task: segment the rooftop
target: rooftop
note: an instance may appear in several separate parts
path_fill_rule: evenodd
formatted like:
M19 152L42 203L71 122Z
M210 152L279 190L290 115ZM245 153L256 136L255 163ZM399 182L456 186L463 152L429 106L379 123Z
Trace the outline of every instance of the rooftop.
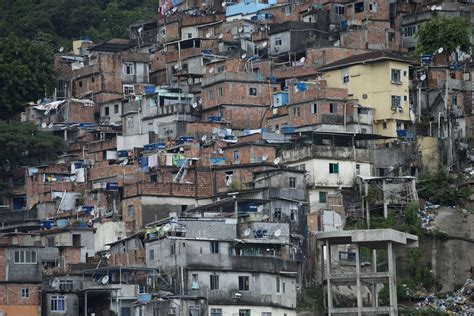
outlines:
M396 53L389 52L385 51L377 50L378 51L367 52L369 53L360 54L341 59L335 62L327 64L317 70L322 71L322 72L346 67L359 64L374 63L391 60L394 61L398 61L407 63L411 63L410 60Z

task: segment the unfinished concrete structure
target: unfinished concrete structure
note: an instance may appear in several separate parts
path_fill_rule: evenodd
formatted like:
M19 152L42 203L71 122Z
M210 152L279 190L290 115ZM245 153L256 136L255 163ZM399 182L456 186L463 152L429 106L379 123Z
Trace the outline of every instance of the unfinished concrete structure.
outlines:
M326 285L327 297L328 315L398 315L397 291L396 282L396 258L394 250L401 247L418 247L418 240L417 236L390 229L375 229L370 230L335 231L317 233L316 238L320 245L321 281ZM334 304L333 287L355 285L356 306L339 307ZM385 249L387 253L386 259L388 267L385 271L377 271L377 251L383 252ZM389 291L389 298L388 305L381 302L380 293L382 283L388 285ZM366 265L362 265L361 247L368 249L371 253L371 262ZM340 264L342 260L355 261L355 267L342 269ZM362 290L368 290L367 300L363 300ZM340 251L342 245L350 245L347 251ZM337 247L338 257L334 258L332 250Z

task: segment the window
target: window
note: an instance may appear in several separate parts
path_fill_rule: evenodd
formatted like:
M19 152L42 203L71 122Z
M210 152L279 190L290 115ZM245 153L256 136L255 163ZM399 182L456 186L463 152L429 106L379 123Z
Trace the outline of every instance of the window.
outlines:
M210 275L210 290L218 290L219 288L219 275Z
M247 276L240 276L238 277L239 285L239 290L242 291L249 291L249 277Z
M222 309L220 308L211 308L210 316L222 316Z
M396 110L397 108L401 107L401 97L399 96L391 96L391 104L392 110Z
M329 106L330 113L337 113L337 104L335 103L330 103Z
M327 192L320 191L319 194L319 202L322 203L327 203Z
M133 315L131 313L131 308L129 307L121 307L121 311L120 315L123 316L129 316Z
M281 46L282 44L282 39L280 38L276 38L274 42L274 45L277 46Z
M357 2L359 3L355 3L354 8L354 9L356 13L361 12L365 11L364 10L364 2Z
M239 309L239 316L251 316L251 310L249 309Z
M134 218L135 214L134 209L134 205L128 205L128 218L131 219L129 218Z
M233 158L234 164L236 164L240 163L240 152L239 150L235 150L233 153Z
M292 188L296 188L296 177L289 177L289 187Z
M383 129L387 129L387 123L385 122L383 122Z
M378 11L377 10L377 5L374 1L374 3L369 4L369 11L374 12Z
M360 164L356 164L356 174L359 175L360 175Z
M263 312L262 311L261 316L272 316L272 313L270 312Z
M132 117L128 117L127 120L127 128L129 129L133 129L134 127L134 118Z
M21 288L21 298L29 298L29 288Z
M208 99L213 99L214 95L213 94L213 90L209 90L207 91L208 93L207 92Z
M192 38L192 33L187 33L187 38L190 39Z
M253 87L250 87L249 90L249 96L257 96L257 88Z
M176 255L176 245L173 241L171 244L170 242L170 254L171 256Z
M311 112L312 114L316 114L317 112L317 103L312 103L311 106Z
M222 87L218 87L217 90L217 95L219 96L223 96L223 88Z
M287 15L291 15L293 11L292 8L291 4L290 6L285 7L285 14Z
M388 32L388 41L390 42L394 42L395 40L395 33L393 32Z
M217 72L220 73L224 72L225 70L225 65L220 65L218 66L217 67Z
M15 258L14 260L15 264L37 264L36 251L32 250L16 250L15 253Z
M391 82L394 83L398 84L401 83L401 71L397 69L392 69L391 72Z
M171 307L169 310L169 316L175 316L176 314L176 307Z
M406 96L403 97L405 102L406 101L408 100L408 96L404 95Z
M299 211L296 210L291 210L290 213L290 220L292 221L296 221L297 216L297 212Z
M336 5L335 8L335 13L338 15L344 15L345 13L345 7L341 5Z
M134 93L134 86L132 85L124 85L123 87L123 91L125 95L129 95Z
M457 106L457 97L456 95L452 95L451 100L452 105Z
M413 26L409 26L404 28L403 31L403 36L405 37L409 37L413 36L416 32L416 27L414 24Z
M281 214L282 216L281 208L275 208L274 213L274 220L277 221L281 220Z
M134 63L130 62L125 62L123 65L123 74L130 75L134 75Z
M149 252L149 256L150 260L155 260L154 251L154 249L150 249Z
M65 296L61 295L52 295L50 301L50 305L51 311L65 311Z
M401 122L396 122L396 129L398 130L402 130L403 128L403 123Z
M211 253L214 254L218 254L219 252L219 243L216 241L211 241L210 244Z
M104 114L105 116L109 116L110 112L109 114L109 108L107 105L104 109Z
M285 293L286 293L286 283L284 282L282 282L282 292Z
M73 289L73 280L60 279L59 287L60 291L72 291Z
M276 293L280 293L280 277L276 277Z
M344 74L343 77L343 83L348 83L349 81L349 74Z
M54 247L55 243L55 237L53 236L47 238L47 243L48 247Z
M82 81L79 81L78 83L79 87L82 87Z
M337 163L329 163L329 173L334 174L340 173L339 172L339 164Z
M189 316L200 316L200 306L189 306Z
M92 84L93 83L95 82L95 78L93 77L91 77Z
M114 107L114 114L118 114L119 112L119 104L115 104Z
M293 110L293 116L295 117L299 117L300 115L300 107L294 107Z

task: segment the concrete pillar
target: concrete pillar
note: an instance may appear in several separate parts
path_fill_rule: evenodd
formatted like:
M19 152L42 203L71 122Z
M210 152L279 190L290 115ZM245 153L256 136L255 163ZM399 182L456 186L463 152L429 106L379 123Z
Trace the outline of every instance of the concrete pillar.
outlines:
M364 181L364 186L365 200L366 208L365 206L366 212L366 214L367 228L370 229L370 213L368 197L368 181Z
M85 299L84 310L85 308L84 312L84 316L85 315L87 316L88 314L87 310L88 308L88 298L87 289L85 292Z
M377 283L376 285L375 283L371 285L372 303L372 307L378 307L378 302L377 287ZM376 249L372 249L371 267L371 271L372 273L376 273L377 271L377 253Z
M388 217L388 199L386 191L386 180L384 179L382 183L383 197L383 204L384 218L387 219Z
M391 310L390 315L392 316L398 315L397 289L396 286L396 268L395 255L394 255L392 242L388 242L387 248L388 256L388 260L389 286L389 290L390 304Z
M326 271L327 289L328 303L328 307L329 315L332 315L333 302L332 295L331 283L330 279L331 275L331 252L330 247L329 240L326 240L326 247L325 251L326 257Z
M357 297L357 301L358 313L357 311L358 316L361 316L361 309L363 306L362 296L361 291L360 268L360 252L359 245L357 242L355 245L356 265L356 288L357 294L356 292Z

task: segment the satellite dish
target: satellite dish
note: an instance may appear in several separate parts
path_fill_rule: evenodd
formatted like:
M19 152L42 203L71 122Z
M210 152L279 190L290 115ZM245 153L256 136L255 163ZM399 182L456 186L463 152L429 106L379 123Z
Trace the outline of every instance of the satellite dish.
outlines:
M221 6L224 7L228 4L224 1L224 2L221 3Z
M244 232L244 236L249 236L251 233L251 229L250 228L246 228Z
M261 161L267 161L268 157L268 155L264 154L266 155L263 155L261 159L263 160Z
M427 78L426 74L422 74L420 77L421 82L422 81L426 80L426 76Z
M298 60L302 63L304 63L306 59L305 57L302 57Z
M44 115L48 115L50 112L50 110L46 110L44 113Z
M168 223L163 226L163 230L166 232L170 230L171 229L171 225Z
M108 259L109 259L111 255L111 253L108 253L104 256Z
M221 148L219 148L218 152L219 154L223 154L224 152L225 151Z
M444 49L445 48L441 47L439 49L438 47L437 53L439 54L443 53Z
M44 121L41 125L41 126L44 130L47 126L47 125Z
M141 26L138 28L138 32L141 33L143 30L143 26Z
M52 282L51 286L55 289L58 289L60 285L60 281L59 278L55 278Z
M177 7L173 7L171 10L172 13L175 13L177 11Z
M198 104L199 103L195 102L192 104L192 108L197 108Z
M54 123L53 125L52 121L48 126L49 129L53 128Z
M179 68L179 64L175 64L173 67L175 67L173 68L177 70Z
M223 39L224 35L223 34L219 34L218 38L221 39Z
M242 33L244 29L242 28L244 27L241 27L237 30L241 33Z
M102 283L100 284L107 285L109 281L109 277L110 276L106 275L105 276L101 278L100 282Z
M214 72L214 68L211 67L208 72L211 74Z
M230 186L231 185L233 181L233 177L231 175L226 181L226 186Z
M247 54L243 53L245 54L241 55L241 58L244 59L247 57Z
M282 233L280 229L278 229L274 232L274 236L277 237L281 236L281 232Z
M202 104L202 99L198 99L198 103L201 104Z
M273 163L276 165L278 165L280 163L281 159L278 157L274 159Z
M127 160L129 159L125 159L121 164L122 165L127 165L129 161Z
M268 44L268 42L266 41L262 43L262 47L266 47Z
M64 47L60 47L59 50L60 54L61 53L64 51Z
M201 141L204 142L207 140L207 135L203 135L201 138Z
M206 33L205 37L208 39L211 37L211 33Z

